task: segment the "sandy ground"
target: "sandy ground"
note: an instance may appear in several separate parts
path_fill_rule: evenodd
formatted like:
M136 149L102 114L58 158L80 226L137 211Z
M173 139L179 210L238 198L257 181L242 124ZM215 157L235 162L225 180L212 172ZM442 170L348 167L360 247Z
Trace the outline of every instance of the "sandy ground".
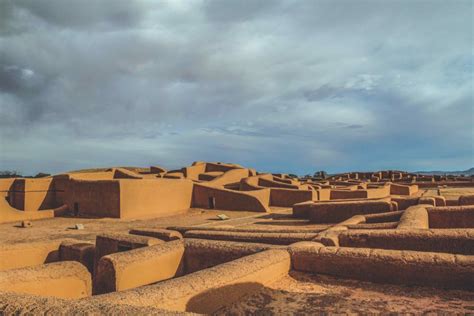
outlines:
M32 228L20 228L20 222L0 224L0 244L10 244L70 238L87 241L94 241L97 234L108 232L120 232L127 233L130 229L143 228L165 228L171 226L220 226L246 228L258 229L271 231L277 229L300 229L306 231L319 231L329 226L323 225L308 224L308 220L294 219L290 217L291 209L287 208L274 208L271 214L265 213L238 211L191 209L185 214L167 217L135 220L123 220L107 218L98 219L67 217L61 217L32 221ZM217 219L217 214L225 214L231 219L222 221ZM81 230L70 229L76 224L83 224L85 229Z
M28 228L20 228L19 223L10 223L0 224L0 243L7 244L68 238L90 241L94 241L97 234L108 232L122 232L127 233L130 229L139 228L165 228L169 226L219 225L227 224L231 224L237 220L252 221L254 217L266 216L266 214L253 212L189 209L188 213L169 217L135 220L123 220L106 218L98 219L67 217L61 217L32 221L32 227ZM216 215L224 213L232 219L225 221L218 221ZM77 223L84 224L84 230L77 230L71 229Z
M443 290L425 287L418 287L378 284L353 280L338 279L333 277L296 272L292 272L289 276L277 281L270 287L265 288L260 292L215 313L217 315L296 315L333 314L340 315L385 313L406 314L430 314L437 315L470 314L474 315L474 292Z

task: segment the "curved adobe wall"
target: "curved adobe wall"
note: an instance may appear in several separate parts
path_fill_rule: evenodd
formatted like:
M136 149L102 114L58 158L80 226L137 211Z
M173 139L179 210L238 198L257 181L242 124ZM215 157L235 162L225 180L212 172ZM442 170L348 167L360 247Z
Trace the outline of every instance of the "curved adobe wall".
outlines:
M152 306L177 311L183 311L210 314L222 307L231 304L246 295L252 294L260 290L265 286L274 282L287 275L291 265L289 253L285 250L273 249L264 251L184 276L155 284L134 289L97 296L87 299L93 302L99 302L107 304L125 304L137 306Z
M61 298L74 298L74 299L86 297L91 295L91 276L85 266L77 262L70 261L59 262L30 267L9 270L0 272L0 291L6 291L10 292L32 294L44 296L51 296Z
M474 256L468 256L440 253L358 248L325 247L318 243L304 243L293 245L290 249L293 269L305 272L327 274L342 277L384 283L423 285L470 290L474 290Z

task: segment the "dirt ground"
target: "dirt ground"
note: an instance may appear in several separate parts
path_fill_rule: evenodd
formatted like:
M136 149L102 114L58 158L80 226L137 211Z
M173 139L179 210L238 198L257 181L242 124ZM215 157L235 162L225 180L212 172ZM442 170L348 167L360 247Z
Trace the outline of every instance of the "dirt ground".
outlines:
M308 315L313 314L350 315L382 313L407 314L430 314L435 315L470 314L474 315L474 292L446 290L425 287L419 287L378 284L360 281L343 279L320 275L314 275L298 272L291 272L289 276L277 281L270 287L265 288L260 292L219 311L214 315Z

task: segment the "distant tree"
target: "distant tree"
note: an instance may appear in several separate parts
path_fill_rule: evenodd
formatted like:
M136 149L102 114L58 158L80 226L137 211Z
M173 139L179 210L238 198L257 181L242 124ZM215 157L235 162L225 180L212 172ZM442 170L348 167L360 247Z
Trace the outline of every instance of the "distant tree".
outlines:
M40 172L40 173L37 174L33 177L36 178L41 178L51 176L51 174L45 173Z
M5 171L0 171L0 178L8 178L23 177L19 173L18 171L14 171L4 170Z
M318 171L316 172L315 172L313 176L316 177L324 179L326 179L327 175L327 172L325 171Z

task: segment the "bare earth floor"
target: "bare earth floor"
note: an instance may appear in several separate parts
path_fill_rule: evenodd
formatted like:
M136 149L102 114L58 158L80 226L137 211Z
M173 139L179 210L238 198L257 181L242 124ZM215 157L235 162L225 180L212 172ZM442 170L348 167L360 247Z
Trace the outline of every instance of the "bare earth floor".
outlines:
M425 287L418 287L378 284L353 280L339 279L327 276L309 274L298 272L292 272L289 276L276 282L270 287L265 288L260 292L215 313L217 315L279 315L342 314L399 313L413 313L418 314L425 313L437 315L444 314L448 315L455 314L474 314L474 292L444 290Z

